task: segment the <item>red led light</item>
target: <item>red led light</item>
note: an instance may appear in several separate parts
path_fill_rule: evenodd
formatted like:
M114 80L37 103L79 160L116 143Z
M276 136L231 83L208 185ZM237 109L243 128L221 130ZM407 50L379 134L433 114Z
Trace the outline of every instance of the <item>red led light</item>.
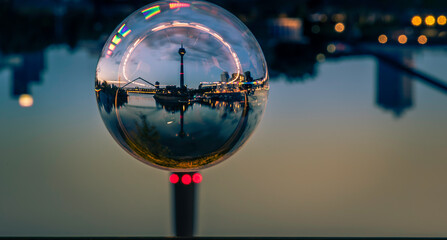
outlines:
M179 179L179 176L176 174L172 174L169 179L172 184L174 184L178 183Z
M191 182L191 176L189 174L185 174L183 175L181 180L184 185L189 185Z
M202 177L200 173L196 173L194 174L193 174L192 178L193 182L197 184L201 182L202 181Z

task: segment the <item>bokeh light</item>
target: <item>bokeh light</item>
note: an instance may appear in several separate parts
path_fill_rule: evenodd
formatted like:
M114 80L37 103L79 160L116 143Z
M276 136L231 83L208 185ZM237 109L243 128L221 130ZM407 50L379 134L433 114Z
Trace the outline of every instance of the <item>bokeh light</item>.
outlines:
M269 81L267 65L262 51L258 43L247 27L229 12L213 4L201 1L185 2L160 1L145 6L133 13L122 22L110 36L105 45L97 66L95 85L95 91L100 113L108 130L121 147L137 159L149 165L174 172L201 169L218 163L235 153L248 139L261 119L266 104L269 88Z
M179 176L177 174L173 173L173 175L172 173L169 179L172 184L175 184L179 182Z
M342 23L337 23L334 28L336 32L340 33L344 31L345 29L345 25Z
M425 19L425 24L428 26L433 26L435 24L436 20L434 16L432 15L428 15Z
M383 44L387 43L388 39L386 35L384 34L383 34L379 36L378 39L379 43Z
M336 50L336 46L335 45L331 43L332 44L328 44L327 49L328 52L330 53L334 53Z
M438 15L437 22L438 24L442 26L446 24L447 23L447 19L446 16L442 15L440 15L439 17Z
M190 175L188 174L184 174L181 179L181 180L184 185L188 185L191 183L191 179L192 180Z
M19 97L19 105L22 107L29 107L33 106L34 100L33 102L33 97L31 95L27 94L21 94Z
M194 173L192 177L192 181L197 184L201 182L202 180L202 175L199 173Z
M398 40L399 43L402 44L406 44L408 39L406 35L402 34L403 35L399 35Z
M427 43L428 40L426 36L424 35L420 35L417 40L419 44L423 44L422 45Z
M422 23L422 18L420 16L416 15L417 16L413 16L413 18L411 20L412 25L415 26L420 26Z
M322 62L324 62L326 58L324 54L322 53L320 53L316 55L316 60L321 63Z

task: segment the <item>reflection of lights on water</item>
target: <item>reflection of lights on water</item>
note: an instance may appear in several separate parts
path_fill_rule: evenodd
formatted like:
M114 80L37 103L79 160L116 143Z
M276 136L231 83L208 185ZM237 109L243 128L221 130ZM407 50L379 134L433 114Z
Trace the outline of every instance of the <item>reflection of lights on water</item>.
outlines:
M336 46L333 44L329 44L327 47L327 51L330 53L334 53L336 50Z
M438 24L442 26L446 24L447 23L447 19L446 16L442 15L440 15L439 17L438 15L437 22Z
M427 43L428 40L426 36L424 35L420 35L418 38L418 43L422 45Z
M427 26L431 26L435 24L435 20L436 21L434 16L432 15L428 15L425 19L425 23Z
M386 35L384 34L383 34L379 36L378 39L379 43L383 44L387 43L388 39Z
M325 56L323 53L320 53L316 55L316 60L319 62L324 62L326 57Z
M416 15L417 16L413 16L413 18L411 20L412 25L415 26L420 26L422 23L422 19L421 17Z
M334 28L335 30L335 31L340 33L344 31L345 29L345 25L342 23L337 23Z
M31 107L33 104L33 97L31 95L27 94L21 94L19 98L19 105L22 107Z
M404 44L407 43L407 39L408 40L406 35L403 34L398 37L398 41L400 44Z

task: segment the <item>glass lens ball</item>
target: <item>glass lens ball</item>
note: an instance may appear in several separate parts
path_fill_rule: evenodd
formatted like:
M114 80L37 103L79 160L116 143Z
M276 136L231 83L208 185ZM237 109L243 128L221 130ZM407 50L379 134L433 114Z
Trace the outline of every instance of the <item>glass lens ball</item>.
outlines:
M266 105L269 87L267 66L261 49L255 38L246 26L229 12L213 4L200 1L179 2L175 1L160 1L145 6L134 12L122 22L108 38L98 62L95 83L95 92L100 113L108 130L121 147L137 159L150 165L172 171L186 171L202 169L222 161L238 150L253 132L262 117Z

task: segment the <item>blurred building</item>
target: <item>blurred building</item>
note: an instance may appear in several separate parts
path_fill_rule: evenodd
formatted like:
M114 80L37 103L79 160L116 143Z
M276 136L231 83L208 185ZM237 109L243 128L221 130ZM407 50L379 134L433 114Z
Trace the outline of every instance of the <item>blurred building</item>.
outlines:
M227 72L223 72L221 75L221 82L228 82L228 81L230 77L229 78L229 73Z
M379 59L378 62L378 70L376 86L376 104L385 110L393 112L396 117L400 117L407 109L412 107L413 103L413 86L412 79L406 74L402 70L398 69ZM413 61L411 53L402 51L394 51L387 56L409 68L413 68Z

